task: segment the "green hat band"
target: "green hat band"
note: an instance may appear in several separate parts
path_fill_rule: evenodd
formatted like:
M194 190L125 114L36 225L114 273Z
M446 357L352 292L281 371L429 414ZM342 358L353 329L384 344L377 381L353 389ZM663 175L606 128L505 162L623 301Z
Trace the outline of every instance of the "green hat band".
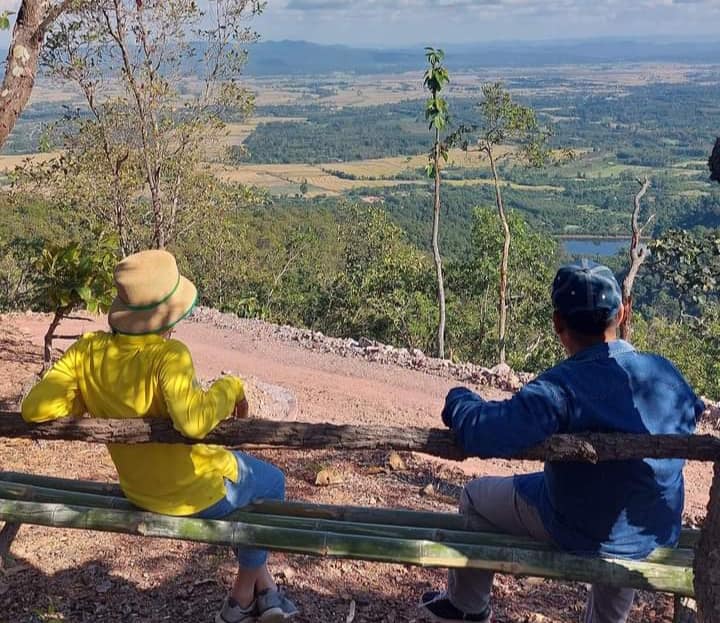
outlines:
M181 277L179 273L178 275L177 281L171 292L164 297L159 301L144 305L133 305L125 304L125 306L128 310L140 312L141 311L148 311L158 307L169 300L173 296L177 290L179 286L181 281Z

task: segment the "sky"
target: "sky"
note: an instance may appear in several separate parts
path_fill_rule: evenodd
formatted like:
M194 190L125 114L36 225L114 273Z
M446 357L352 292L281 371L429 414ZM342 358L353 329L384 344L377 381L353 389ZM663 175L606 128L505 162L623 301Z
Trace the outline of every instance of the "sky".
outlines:
M538 40L571 39L613 36L687 39L716 36L720 23L720 0L267 0L267 6L263 15L253 21L253 25L264 40L290 39L357 46L390 47L424 44L475 43L500 40ZM0 0L0 10L16 10L20 0ZM0 33L0 45L7 44L7 33Z
M463 42L476 43L491 40L537 40L618 36L693 38L715 36L720 28L720 0L345 0L269 0L265 14L255 21L255 27L265 40L300 39L318 42L389 47L418 44Z

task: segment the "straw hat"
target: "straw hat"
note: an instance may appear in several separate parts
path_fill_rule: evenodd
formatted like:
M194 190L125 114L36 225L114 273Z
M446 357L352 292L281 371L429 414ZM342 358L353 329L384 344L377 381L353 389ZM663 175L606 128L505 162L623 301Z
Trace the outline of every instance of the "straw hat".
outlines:
M165 332L189 315L196 303L197 291L193 283L181 275L173 255L163 250L150 250L134 254L119 262L114 271L114 280L117 290L117 296L113 302L108 315L108 321L111 328L117 333L128 335L142 335Z

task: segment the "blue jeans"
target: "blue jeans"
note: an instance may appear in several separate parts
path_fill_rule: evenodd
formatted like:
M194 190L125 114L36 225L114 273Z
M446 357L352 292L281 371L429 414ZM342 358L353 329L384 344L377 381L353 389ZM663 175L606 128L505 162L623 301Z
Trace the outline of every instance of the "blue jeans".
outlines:
M220 519L239 509L259 500L284 500L285 494L285 477L282 471L273 465L240 452L232 451L238 463L238 479L236 483L225 479L226 494L224 498L194 516L205 519ZM237 546L233 549L241 567L248 569L255 569L265 564L268 556L267 551L243 546Z

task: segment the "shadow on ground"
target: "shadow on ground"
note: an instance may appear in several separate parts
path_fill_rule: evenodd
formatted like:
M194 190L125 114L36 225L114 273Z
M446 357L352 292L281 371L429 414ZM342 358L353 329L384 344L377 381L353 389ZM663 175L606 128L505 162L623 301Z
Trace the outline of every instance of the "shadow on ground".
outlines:
M212 622L232 578L231 556L224 547L192 546L179 569L174 552L148 557L142 555L143 540L134 539L138 552L138 566L126 577L118 576L114 557L88 561L76 567L70 566L49 574L19 559L0 575L0 621L7 623L71 622L76 623L141 621ZM302 611L296 623L347 623L354 610L353 623L408 623L422 620L414 605L423 591L442 582L445 573L394 565L383 565L297 556L289 557L280 556L275 559L274 570ZM569 623L578 621L585 593L585 587L544 581L498 577L496 589L496 622L501 623ZM642 595L631 620L635 623L670 621L669 601L665 596ZM167 568L175 568L175 572L168 574Z

